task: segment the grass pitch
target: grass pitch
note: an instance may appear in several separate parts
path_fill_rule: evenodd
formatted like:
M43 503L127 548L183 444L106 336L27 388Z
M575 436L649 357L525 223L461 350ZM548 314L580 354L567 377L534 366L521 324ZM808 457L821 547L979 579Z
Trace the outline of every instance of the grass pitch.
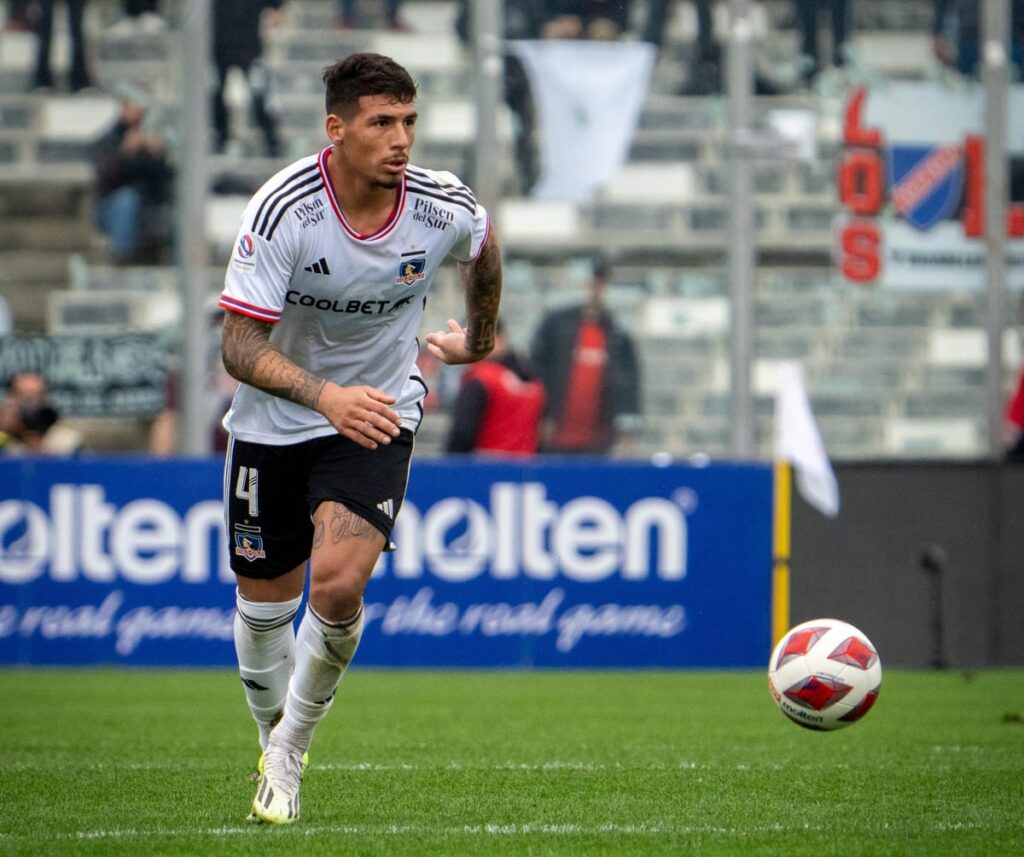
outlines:
M302 795L303 818L290 828L246 824L258 747L236 674L226 671L0 670L0 855L98 854L609 855L725 854L848 855L1024 854L1024 671L885 674L880 700L865 720L839 733L821 734L799 729L774 708L762 673L564 672L378 672L353 669L345 680L334 709L316 733Z

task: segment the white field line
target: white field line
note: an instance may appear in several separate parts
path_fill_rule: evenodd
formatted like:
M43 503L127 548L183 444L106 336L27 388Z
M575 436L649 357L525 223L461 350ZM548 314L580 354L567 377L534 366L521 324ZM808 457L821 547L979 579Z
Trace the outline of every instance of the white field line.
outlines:
M297 826L281 831L301 836L339 835L380 837L385 836L482 836L486 837L545 836L666 836L715 835L741 838L768 834L826 830L824 826L807 823L800 825L786 825L780 824L745 827L659 823L624 824L604 823L590 825L535 823L511 824L470 824L459 826L435 827L424 825L326 825L306 826L300 822ZM50 840L124 840L192 837L197 836L219 838L261 835L266 830L262 824L249 824L214 828L148 829L117 828L81 831L54 835ZM985 830L985 825L968 822L940 823L927 826L935 832ZM15 841L24 837L0 833L0 841ZM881 827L891 830L902 826L885 823ZM34 841L39 842L39 836L33 836Z
M738 763L727 768L684 760L676 762L655 762L643 764L604 763L581 761L552 760L541 762L524 762L508 761L490 764L467 763L454 760L438 765L397 762L391 763L363 762L311 762L309 770L363 772L426 771L448 770L455 771L583 771L587 772L624 771L713 770L752 770L751 766L745 763ZM180 767L179 763L156 764L147 762L125 763L108 763L99 762L86 764L80 767L90 770L146 771ZM38 771L41 766L37 763L15 761L4 766L7 771ZM783 766L775 764L768 766L773 770L782 770Z
M434 827L423 825L326 825L306 826L301 823L282 831L305 837L331 835L382 837L387 836L479 836L488 837L545 836L665 836L714 835L742 838L767 834L826 830L824 826L807 823L789 826L780 824L744 827L650 823L630 824L604 823L590 825L534 823L512 824L469 824L460 826ZM198 836L220 838L262 835L266 830L260 823L204 829L189 828L148 830L125 828L81 831L53 836L55 840L123 840L192 837ZM959 822L929 825L930 829L937 832L986 829L986 825ZM0 834L0 841L18 839L22 837ZM895 829L886 822L884 829Z
M518 824L469 824L460 826L434 827L423 825L329 825L305 826L300 821L297 826L287 828L286 832L304 836L336 835L359 836L428 836L432 835L502 837L545 835L564 836L598 836L602 835L647 836L708 834L745 837L745 836L784 832L787 828L779 824L757 828L724 827L711 825L629 824L605 823L590 825L530 823ZM169 838L207 836L211 838L260 835L266 831L260 823L203 829L141 830L120 828L109 830L80 831L53 837L60 839L93 840L123 840L139 838ZM790 828L794 830L819 830L816 826L806 824Z
M526 762L508 761L484 764L454 760L441 764L423 764L403 762L310 762L310 771L329 771L365 773L461 771L522 772L576 772L589 773L639 771L688 771L717 772L736 771L749 772L812 769L849 770L852 766L844 762L795 766L776 763L751 763L712 764L683 760L637 764L617 762L606 763L575 760L552 760L540 762ZM170 769L180 770L180 763L156 763L146 762L116 763L93 762L80 765L83 769L97 771L160 771ZM37 773L44 767L37 762L12 761L4 764L4 770L10 772L30 771ZM211 765L203 764L202 769L208 769Z

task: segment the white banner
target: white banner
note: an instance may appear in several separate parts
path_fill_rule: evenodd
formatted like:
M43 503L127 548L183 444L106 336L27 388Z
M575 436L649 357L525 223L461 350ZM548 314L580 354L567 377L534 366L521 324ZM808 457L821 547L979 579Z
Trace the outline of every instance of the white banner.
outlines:
M986 279L986 244L984 240L966 238L958 222L944 222L933 227L927 232L921 232L902 222L886 218L879 221L883 242L883 268L878 284L886 288L925 291L982 289ZM1024 289L1024 241L1007 239L1007 287L1019 290Z
M656 54L654 46L647 43L541 40L511 42L512 48L523 61L530 83L538 115L541 175L531 194L538 199L586 202L616 175L627 157L635 128L647 92Z

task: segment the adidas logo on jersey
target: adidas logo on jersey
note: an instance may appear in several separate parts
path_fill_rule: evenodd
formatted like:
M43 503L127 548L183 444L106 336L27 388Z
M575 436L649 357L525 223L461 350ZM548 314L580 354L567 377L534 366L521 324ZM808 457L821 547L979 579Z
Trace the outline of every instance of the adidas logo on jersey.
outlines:
M322 257L317 261L304 267L305 271L319 274L328 275L331 273L326 258Z
M388 499L376 504L377 508L383 512L389 519L394 520L394 502L392 499Z

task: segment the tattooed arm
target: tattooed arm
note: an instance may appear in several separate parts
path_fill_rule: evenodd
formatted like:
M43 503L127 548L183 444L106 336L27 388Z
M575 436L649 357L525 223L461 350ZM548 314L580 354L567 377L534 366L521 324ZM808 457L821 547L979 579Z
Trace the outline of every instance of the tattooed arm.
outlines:
M439 359L448 364L472 363L483 359L493 351L502 284L502 271L500 247L492 227L478 256L471 262L457 264L459 277L465 293L467 320L465 328L454 320L448 320L448 332L439 331L427 335L428 350Z
M230 311L225 313L222 337L222 359L227 372L239 381L270 394L318 411L343 435L367 448L376 448L378 444L387 443L399 432L400 418L387 406L394 403L394 397L368 386L344 387L314 375L287 357L270 339L271 324Z

